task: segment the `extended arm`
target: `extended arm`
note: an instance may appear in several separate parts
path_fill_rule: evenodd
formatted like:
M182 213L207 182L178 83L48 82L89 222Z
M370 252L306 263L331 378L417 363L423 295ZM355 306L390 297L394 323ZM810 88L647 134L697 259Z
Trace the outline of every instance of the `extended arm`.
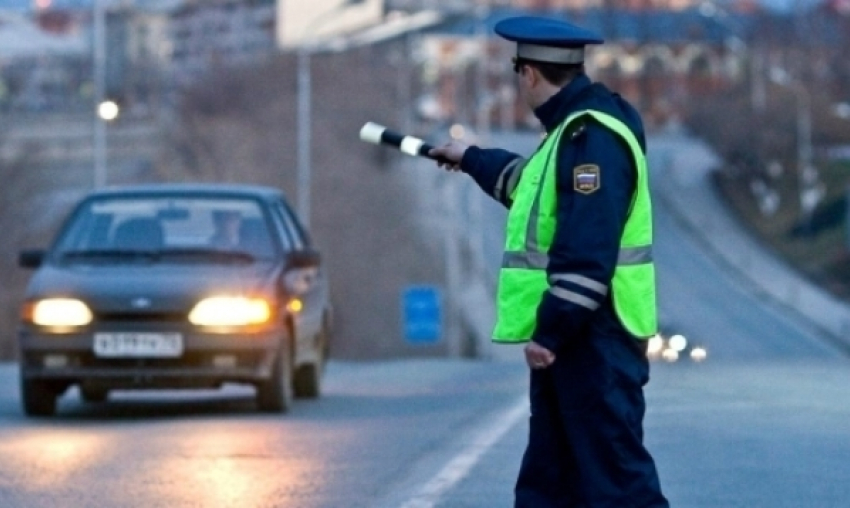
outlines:
M451 164L443 163L437 165L452 170L461 170L470 175L484 192L509 208L511 203L510 197L519 180L519 176L527 161L519 155L503 149L485 149L475 146L467 146L454 141L443 146L431 150L430 155L443 157L455 163Z

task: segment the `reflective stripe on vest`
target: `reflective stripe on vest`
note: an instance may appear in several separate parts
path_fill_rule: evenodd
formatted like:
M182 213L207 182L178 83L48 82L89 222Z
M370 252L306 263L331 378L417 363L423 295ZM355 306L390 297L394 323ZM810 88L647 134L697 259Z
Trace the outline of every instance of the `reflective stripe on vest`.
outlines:
M584 110L571 115L551 134L527 162L512 197L513 201L508 217L505 251L499 277L498 316L493 338L497 342L522 342L530 340L536 324L536 312L545 291L550 290L550 283L545 276L549 260L548 252L554 237L556 221L556 160L560 138L572 123L581 117L588 115L621 137L629 147L638 173L631 206L621 239L617 264L611 284L611 292L616 314L626 329L636 337L649 338L657 332L654 265L652 259L652 232L651 207L645 154L631 130L615 117L593 110ZM592 310L599 306L592 300L577 302L578 294L572 292L569 296L556 294Z

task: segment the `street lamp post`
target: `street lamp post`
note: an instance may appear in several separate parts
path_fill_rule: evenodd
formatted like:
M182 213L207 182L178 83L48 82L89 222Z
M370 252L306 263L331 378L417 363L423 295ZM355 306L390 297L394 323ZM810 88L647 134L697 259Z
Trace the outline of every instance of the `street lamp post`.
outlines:
M699 13L703 16L714 21L730 34L725 40L726 47L746 61L749 68L750 92L750 105L754 111L763 111L765 107L765 93L761 76L762 68L760 59L753 44L748 42L740 35L744 29L736 23L732 23L730 13L712 0L705 0L699 4Z
M793 88L797 96L797 140L799 201L802 219L806 227L810 227L813 212L824 196L825 190L819 178L818 170L813 163L812 134L811 99L807 89L801 83L795 83Z
M799 203L802 219L808 223L815 208L823 196L824 190L820 181L817 169L813 163L812 132L811 97L804 84L792 78L787 71L779 67L775 67L770 70L770 79L776 84L787 87L794 93L796 101L796 142L797 170L799 194Z
M311 183L312 161L311 147L312 143L312 89L311 60L316 44L315 36L309 36L300 42L297 49L297 62L296 66L297 78L297 165L297 212L306 228L310 228L311 210ZM304 34L314 34L320 25L328 21L331 16L360 0L345 0L345 1L314 19L304 30Z
M812 166L812 143L811 139L812 133L811 107L809 94L805 87L800 84L796 84L791 88L794 90L797 100L797 143L798 165L802 173Z
M107 176L106 143L106 119L102 117L98 110L104 102L105 92L105 33L106 25L104 0L94 0L93 5L93 76L94 86L93 111L94 122L93 151L94 167L93 184L95 188L102 188L106 183Z
M311 57L309 48L304 43L298 47L297 60L297 206L298 213L305 227L309 229L311 208L310 198L311 182L311 74Z

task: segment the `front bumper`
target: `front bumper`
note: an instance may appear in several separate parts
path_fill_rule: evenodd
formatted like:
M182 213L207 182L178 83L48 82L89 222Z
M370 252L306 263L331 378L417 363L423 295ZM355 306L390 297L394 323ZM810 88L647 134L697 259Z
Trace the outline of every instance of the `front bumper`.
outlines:
M284 342L285 330L281 327L241 333L206 333L195 330L176 330L182 335L183 351L179 356L163 358L149 357L127 357L115 358L98 356L94 350L94 334L102 330L88 330L77 333L55 334L33 329L24 329L19 332L19 358L23 379L50 380L62 385L81 384L112 389L155 388L191 388L216 387L226 382L254 383L268 379L271 375L275 356ZM163 331L149 328L142 331L152 332Z

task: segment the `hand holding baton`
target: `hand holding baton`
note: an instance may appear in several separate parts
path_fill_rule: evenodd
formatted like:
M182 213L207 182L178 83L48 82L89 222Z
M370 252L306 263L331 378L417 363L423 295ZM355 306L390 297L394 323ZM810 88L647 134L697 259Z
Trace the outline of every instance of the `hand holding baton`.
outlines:
M429 155L429 151L435 147L414 136L400 134L374 122L368 122L360 129L360 139L366 142L379 145L387 145L392 146L409 155L426 157L444 164L454 165L457 163L441 156L433 156Z

